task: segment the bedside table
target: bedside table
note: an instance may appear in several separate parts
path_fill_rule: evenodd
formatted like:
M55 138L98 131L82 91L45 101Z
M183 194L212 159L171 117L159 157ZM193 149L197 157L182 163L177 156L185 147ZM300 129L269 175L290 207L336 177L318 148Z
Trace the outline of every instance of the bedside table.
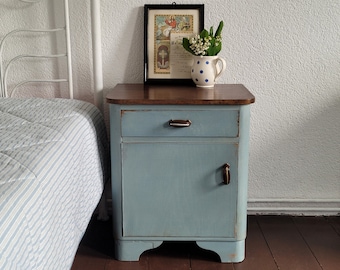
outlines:
M244 259L247 213L248 149L249 133L250 105L256 98L242 85L217 85L213 88L209 89L186 86L161 86L138 84L119 84L106 96L110 109L110 133L111 145L113 224L115 244L115 258L124 261L137 261L145 250L156 248L164 241L194 241L202 248L214 251L220 256L222 262L239 262Z

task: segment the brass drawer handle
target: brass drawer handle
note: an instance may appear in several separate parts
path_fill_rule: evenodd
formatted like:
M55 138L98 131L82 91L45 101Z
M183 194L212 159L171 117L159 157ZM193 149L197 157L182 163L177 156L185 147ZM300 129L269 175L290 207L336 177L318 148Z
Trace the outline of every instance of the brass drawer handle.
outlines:
M223 165L223 183L226 185L230 184L230 165L227 163Z
M189 120L169 120L169 126L176 127L189 127L191 125L191 121Z

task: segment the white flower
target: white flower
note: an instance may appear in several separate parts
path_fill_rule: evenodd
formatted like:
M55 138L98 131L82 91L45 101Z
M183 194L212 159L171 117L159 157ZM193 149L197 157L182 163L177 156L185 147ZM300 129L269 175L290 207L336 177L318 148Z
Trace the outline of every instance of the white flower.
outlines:
M186 50L192 54L197 55L208 55L212 56L216 55L221 51L222 45L222 38L221 33L223 26L223 21L221 21L214 35L213 32L213 27L210 28L210 31L203 29L201 33L195 35L190 38L183 38L183 42L182 44L185 50Z

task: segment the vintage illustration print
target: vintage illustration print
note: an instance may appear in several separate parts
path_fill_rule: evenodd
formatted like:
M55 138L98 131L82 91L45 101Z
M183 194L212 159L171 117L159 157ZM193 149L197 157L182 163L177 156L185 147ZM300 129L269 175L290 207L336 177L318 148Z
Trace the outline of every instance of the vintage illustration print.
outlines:
M154 74L170 74L170 65L171 67L170 58L171 51L170 49L171 33L186 32L193 32L193 15L178 15L174 14L168 15L159 14L154 16L154 40Z

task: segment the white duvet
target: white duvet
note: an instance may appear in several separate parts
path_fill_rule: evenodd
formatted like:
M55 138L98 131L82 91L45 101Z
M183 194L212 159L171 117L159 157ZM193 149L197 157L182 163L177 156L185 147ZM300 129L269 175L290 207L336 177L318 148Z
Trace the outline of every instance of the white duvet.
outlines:
M108 171L107 144L105 125L101 113L91 104L76 100L56 99L22 99L0 98L0 269L4 270L25 269L70 269L79 244L94 210L99 202Z

